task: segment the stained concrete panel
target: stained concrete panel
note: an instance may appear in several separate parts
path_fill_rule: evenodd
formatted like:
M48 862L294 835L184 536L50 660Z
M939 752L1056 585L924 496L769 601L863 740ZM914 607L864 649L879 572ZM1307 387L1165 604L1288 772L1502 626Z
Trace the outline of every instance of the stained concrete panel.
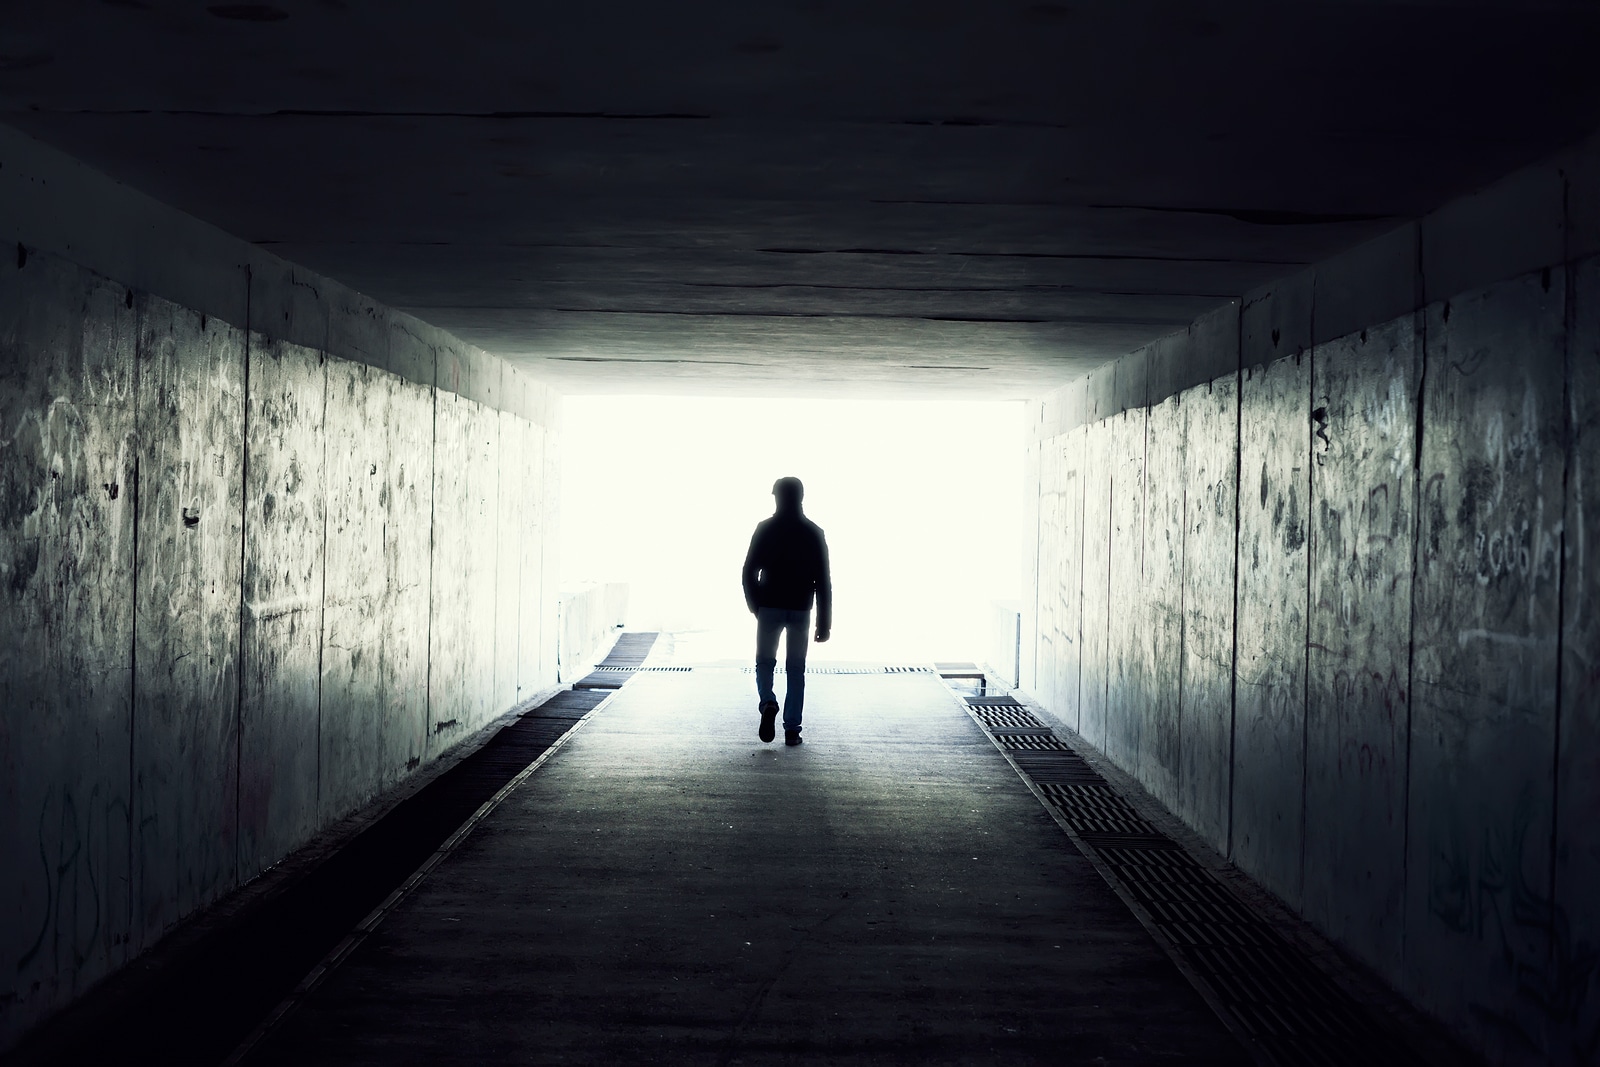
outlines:
M420 325L410 317L391 312L389 316L386 368L411 383L429 388L433 388L437 375L437 347L431 339L420 334Z
M237 882L238 721L245 352L245 331L152 296L143 300L139 352L139 437L137 632L133 748L134 926L141 943L148 944L182 917L219 897Z
M1105 753L1130 773L1137 773L1148 696L1146 692L1150 609L1144 572L1146 410L1139 408L1108 420L1111 428L1110 457L1111 473L1109 559L1109 600L1107 662L1108 671Z
M1371 240L1318 265L1315 280L1315 307L1313 343L1320 344L1346 337L1367 328L1408 315L1423 305L1420 254L1421 229L1413 222Z
M1568 459L1563 608L1561 715L1557 766L1556 855L1552 959L1565 962L1580 960L1600 942L1600 821L1594 817L1600 810L1600 362L1600 261L1591 259L1576 266L1569 346L1571 448ZM1600 983L1580 978L1575 968L1558 970L1555 1002L1561 1008L1548 1023L1547 1043L1557 1057L1581 1062L1581 1052L1600 1030Z
M381 651L384 716L381 731L385 785L394 783L421 763L427 754L431 556L434 446L434 387L393 375L389 380L388 419L384 427L387 461L383 506L386 523L382 539L385 597Z
M560 499L560 400L552 392L549 396L549 414L544 437L543 524L543 552L541 641L542 661L547 682L572 680L563 674L558 678L558 658L557 654L560 569L559 537L555 533L561 529Z
M1145 479L1144 580L1146 636L1141 643L1147 658L1143 661L1144 679L1143 722L1136 776L1151 793L1170 808L1177 807L1181 764L1181 681L1183 657L1183 580L1187 493L1185 462L1186 413L1175 395L1149 409Z
M1237 509L1239 388L1237 373L1232 373L1182 394L1181 407L1185 417L1183 476L1186 494L1182 601L1184 613L1180 714L1178 814L1219 852L1227 852L1232 771L1235 587L1237 555Z
M447 336L434 344L435 358L436 387L467 398L470 394L471 363L468 346Z
M1051 710L1075 728L1079 720L1079 703L1082 591L1082 503L1083 491L1082 462L1084 431L1080 426L1045 443L1051 475L1040 498L1040 558L1050 557L1048 569L1041 564L1040 607L1041 689Z
M239 842L241 879L251 878L306 840L318 826L319 711L325 509L323 432L326 373L323 356L314 350L253 335L250 341L247 384L244 547L240 730Z
M508 411L492 412L497 422L498 459L493 470L497 477L496 562L494 645L494 703L500 710L514 706L518 699L518 656L523 589L521 574L525 511L531 482L526 473L521 419Z
M1409 728L1411 592L1415 535L1415 451L1421 362L1419 317L1408 315L1317 347L1313 360L1311 586L1307 664L1304 914L1350 950L1398 979L1404 923L1406 772Z
M1236 689L1233 761L1232 859L1293 907L1301 900L1301 876L1307 581L1307 550L1310 360L1291 358L1245 370L1241 390Z
M1038 465L1036 568L1036 607L1039 629L1039 641L1036 656L1037 690L1043 702L1058 714L1062 714L1058 667L1061 656L1059 630L1061 625L1058 581L1061 568L1060 560L1068 534L1060 485L1062 461L1060 438L1052 438L1041 443Z
M0 929L0 1046L97 979L127 956L130 933L129 774L136 480L134 406L137 311L128 291L50 257L17 255L0 268L0 635L0 896L7 916Z
M1189 328L1180 331L1160 339L1149 346L1150 355L1148 369L1148 404L1153 407L1197 383L1192 376L1195 372L1194 339Z
M1191 342L1189 349L1193 364L1191 379L1196 385L1211 383L1225 375L1233 377L1240 367L1240 354L1241 300L1232 300L1195 320L1189 327Z
M482 404L469 401L469 449L467 466L456 474L467 482L468 510L460 519L468 526L467 586L469 611L454 624L462 627L469 638L466 661L466 682L469 699L468 724L475 729L503 710L496 687L496 640L497 604L500 596L498 543L499 453L500 413Z
M430 758L464 736L472 717L473 704L469 663L473 635L468 623L473 611L469 576L478 516L466 471L474 456L472 416L476 405L457 394L443 389L436 391L435 440L432 468L432 538L428 689L428 753Z
M1427 308L1414 655L1405 950L1408 985L1424 1005L1481 1043L1492 1059L1521 1055L1525 1041L1536 1044L1548 1021L1529 985L1550 980L1552 770L1555 760L1558 599L1563 471L1563 271L1510 280Z
M1040 520L1041 453L1046 446L1041 439L1031 439L1025 444L1023 457L1022 574L1024 597L1022 624L1024 631L1019 668L1019 685L1036 694L1042 694L1042 679L1037 670L1041 637L1041 612L1038 567L1041 533ZM1030 410L1043 414L1043 406L1030 403Z
M543 616L542 599L545 590L543 565L545 524L547 505L544 477L545 431L535 423L519 418L517 425L522 437L525 496L522 517L522 532L517 546L520 554L519 581L520 585L519 632L517 656L519 700L526 700L554 680L552 666L543 659Z
M1098 421L1085 426L1082 581L1081 658L1079 700L1079 733L1103 752L1106 744L1109 629L1111 609L1111 578L1112 424L1108 421Z
M1240 316L1240 366L1251 368L1265 365L1279 359L1297 356L1311 344L1315 295L1315 271L1308 269L1275 282L1245 298Z
M382 370L330 357L327 363L326 458L326 557L323 600L324 613L321 681L319 822L327 823L355 809L380 791L386 779L382 728L387 713L383 661L388 592L384 547L388 523L386 490L391 475L386 426L391 416L389 397L393 378Z

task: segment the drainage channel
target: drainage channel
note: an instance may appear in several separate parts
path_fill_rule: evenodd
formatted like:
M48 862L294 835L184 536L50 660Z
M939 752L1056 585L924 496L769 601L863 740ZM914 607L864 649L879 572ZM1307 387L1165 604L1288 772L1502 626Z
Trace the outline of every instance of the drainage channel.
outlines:
M963 697L969 713L1055 819L1258 1062L1276 1067L1370 1063L1422 1065L1401 1037L1351 997L1183 847L1147 820L1069 745L1013 697L989 694Z
M119 1061L198 1065L239 1062L258 1039L356 945L497 801L556 750L611 696L611 691L567 689L523 713L481 747L399 804L307 873L164 961L156 972L117 981L15 1051L16 1064L72 1064ZM641 663L656 634L622 634L613 653Z

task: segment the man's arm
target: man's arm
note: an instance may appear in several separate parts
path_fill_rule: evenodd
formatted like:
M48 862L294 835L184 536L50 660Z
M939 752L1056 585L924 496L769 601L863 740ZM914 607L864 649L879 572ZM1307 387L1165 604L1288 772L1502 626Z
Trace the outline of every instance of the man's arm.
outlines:
M817 617L815 640L819 643L826 642L831 634L832 593L829 555L825 537L819 528L817 532L820 566L816 587Z
M760 567L758 548L761 537L761 529L758 525L752 537L742 569L742 585L747 606L751 613L755 615L758 606L756 600L757 578Z

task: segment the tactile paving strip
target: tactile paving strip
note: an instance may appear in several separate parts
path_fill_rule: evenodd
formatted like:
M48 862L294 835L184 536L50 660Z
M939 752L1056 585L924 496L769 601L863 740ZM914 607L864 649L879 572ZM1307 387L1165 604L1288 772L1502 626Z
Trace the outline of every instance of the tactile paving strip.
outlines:
M1276 1065L1421 1064L1394 1032L1360 1005L1242 901L1227 884L1146 819L1086 761L1010 696L966 697L970 712L1049 806L1081 847L1099 861L1101 870L1228 1025L1262 1063Z

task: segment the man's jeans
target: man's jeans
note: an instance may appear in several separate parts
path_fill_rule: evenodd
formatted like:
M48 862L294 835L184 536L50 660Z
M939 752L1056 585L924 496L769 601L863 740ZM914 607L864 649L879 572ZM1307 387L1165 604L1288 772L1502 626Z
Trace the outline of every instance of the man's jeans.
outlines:
M805 684L804 675L810 628L810 611L762 607L757 611L757 638L756 677L759 697L762 702L775 701L774 682L777 649L780 633L786 631L786 655L787 689L783 709L783 724L785 731L800 731Z

